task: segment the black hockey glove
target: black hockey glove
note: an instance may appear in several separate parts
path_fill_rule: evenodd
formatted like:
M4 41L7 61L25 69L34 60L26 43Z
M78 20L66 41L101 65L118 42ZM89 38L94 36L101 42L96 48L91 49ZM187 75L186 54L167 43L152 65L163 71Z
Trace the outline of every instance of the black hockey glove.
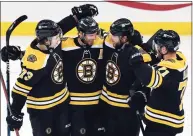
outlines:
M21 53L21 50L19 46L10 46L6 47L6 46L2 48L1 51L1 57L2 61L6 62L7 61L9 60L7 59L15 60L20 59L22 51Z
M12 115L8 116L7 116L6 120L9 127L11 131L14 131L14 129L18 129L18 131L21 127L23 123L23 119L24 113L18 113L11 111L13 112Z
M89 16L94 17L92 16L97 16L98 14L98 9L95 5L89 4L84 4L86 5L82 5L78 7L73 7L71 10L73 15L75 15L79 21L82 17L83 18Z
M138 30L134 30L134 35L132 37L130 42L134 45L139 45L140 47L143 43L143 37Z
M144 108L147 102L147 99L146 94L141 91L136 91L138 92L135 92L129 101L130 102L128 102L132 110L133 109L135 111L139 111L141 114L144 110Z
M132 48L130 52L130 56L129 60L130 59L129 61L130 65L134 66L132 67L136 67L140 64L145 62L144 61L142 55L137 48L133 47Z

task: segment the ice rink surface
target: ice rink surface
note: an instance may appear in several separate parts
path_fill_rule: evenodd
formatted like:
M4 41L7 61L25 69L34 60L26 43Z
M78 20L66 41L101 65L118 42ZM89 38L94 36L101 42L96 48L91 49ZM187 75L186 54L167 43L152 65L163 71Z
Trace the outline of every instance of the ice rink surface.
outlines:
M187 58L188 63L189 67L189 75L188 86L185 93L184 98L185 119L185 125L183 133L176 136L191 136L191 36L182 36L181 39L180 51L182 51L185 55ZM7 136L7 127L5 117L6 119L6 101L3 92L2 87L1 90L1 136ZM10 64L10 89L13 86L16 80L16 79L20 72L20 61L14 61L16 62L11 61ZM10 41L10 45L17 45L21 46L21 50L25 50L26 46L30 44L30 43L33 39L33 37L28 37L22 36L24 37L11 37ZM31 127L29 120L29 117L26 111L26 107L24 107L23 110L24 114L25 113L23 126L22 127L20 131L20 136L32 136L32 132ZM5 63L1 61L1 69L3 73L4 78L6 77L5 73L6 67ZM1 46L2 48L5 44L5 37L1 37ZM144 41L147 41L149 37L150 36L144 36ZM12 132L11 135L14 136L16 135ZM141 133L140 136L142 136Z

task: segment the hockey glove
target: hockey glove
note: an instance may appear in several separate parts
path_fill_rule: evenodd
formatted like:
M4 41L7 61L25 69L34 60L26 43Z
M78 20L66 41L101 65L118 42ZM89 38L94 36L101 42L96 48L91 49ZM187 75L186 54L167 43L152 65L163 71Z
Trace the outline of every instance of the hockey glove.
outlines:
M89 16L94 17L92 16L97 16L98 14L98 9L95 5L89 4L84 4L86 5L82 5L78 7L73 7L71 10L73 15L75 15L79 21L82 17L83 18Z
M4 62L8 61L8 59L15 60L20 59L21 54L21 50L19 46L10 46L6 47L6 46L2 48L1 51L1 57Z
M136 91L138 92L135 92L129 101L130 102L128 102L132 110L133 109L135 111L137 111L138 110L141 114L144 110L144 108L147 102L147 99L146 94L141 91Z
M130 56L129 60L130 59L129 61L130 65L134 66L132 67L137 67L139 64L144 63L142 55L137 48L133 47L130 52Z
M9 127L11 131L14 131L14 129L18 129L18 131L21 127L23 123L23 119L24 113L15 113L17 112L14 113L13 111L12 115L8 116L7 116L6 120Z
M134 35L132 37L130 42L134 45L138 45L141 46L143 42L143 37L138 30L134 30Z

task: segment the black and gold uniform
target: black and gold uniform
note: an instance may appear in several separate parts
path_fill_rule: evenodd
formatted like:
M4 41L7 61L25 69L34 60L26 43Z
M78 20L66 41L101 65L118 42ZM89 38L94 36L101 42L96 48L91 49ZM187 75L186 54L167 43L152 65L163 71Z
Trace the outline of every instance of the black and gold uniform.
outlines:
M22 71L17 80L12 90L13 103L12 106L16 111L21 111L26 101L28 113L30 114L30 119L32 126L33 134L39 136L50 134L57 135L64 134L68 133L68 127L61 127L62 123L64 126L69 124L68 110L69 108L69 93L66 87L66 80L63 74L63 66L61 46L60 44L50 55L49 51L40 51L37 47L37 43L35 40L31 45L27 47L24 57L22 59Z
M136 77L132 68L129 63L129 59L130 52L132 48L136 48L142 52L144 61L148 62L151 61L151 57L144 51L143 51L141 47L137 46L133 47L133 45L122 46L122 48L118 50L113 47L113 44L111 40L111 35L108 35L105 40L104 43L104 49L103 47L104 53L103 57L105 65L105 68L106 82L104 83L100 102L103 107L102 115L103 117L102 119L105 125L106 133L106 135L111 136L117 136L121 134L125 136L127 135L136 136L139 132L139 126L137 118L135 111L131 109L128 103L128 102L130 98L130 95L129 91L136 80Z
M70 93L66 90L65 85L66 80L64 79L63 72L63 65L61 53L61 46L59 46L54 50L53 54L50 54L49 51L41 51L37 48L37 44L35 40L31 45L27 47L24 57L22 59L22 71L14 87L13 88L13 93L14 99L19 95L23 96L19 99L27 99L26 103L27 103L28 112L31 113L36 110L42 110L49 109L64 102L68 98L69 94Z
M65 65L64 68L64 72L66 76L67 82L68 91L70 92L70 103L72 112L71 116L72 130L71 135L76 136L84 134L91 136L98 135L98 115L97 116L99 98L101 94L102 86L102 78L101 74L102 57L102 53L103 39L97 37L92 46L87 48L82 48L84 47L78 43L78 37L74 38L66 38L62 44L63 56L64 57L63 61Z
M93 45L89 48L83 48L78 42L78 37L74 38L68 38L62 43L62 47L65 66L65 70L67 77L67 83L68 89L70 92L71 99L70 104L73 105L85 106L86 105L94 105L98 104L99 96L101 93L100 75L98 74L100 69L98 68L101 64L102 54L103 48L102 50L103 39L99 38L98 36Z
M151 94L150 98L146 107L146 111L145 115L147 126L147 130L148 132L148 128L153 128L158 131L162 132L166 132L172 135L173 134L179 133L183 131L184 122L184 118L183 101L184 92L187 86L187 81L188 77L187 72L188 68L186 59L184 55L180 52L177 52L177 58L173 59L165 60L162 61L156 65L154 67L150 68L144 65L145 66L140 66L136 71L137 75L140 75L141 73L139 69L143 69L144 70L146 74L139 76L143 84L148 85L146 86L152 88Z
M45 47L49 50L40 50L41 46L46 46L42 43L41 39L47 39L47 37L57 36L64 34L75 26L76 22L72 16L68 16L60 21L58 24L50 20L43 20L39 22L36 28L36 34L37 38L28 46L22 59L22 71L15 84L12 91L13 102L12 105L12 109L17 112L20 113L26 101L28 112L30 116L30 120L34 136L42 136L51 135L56 136L69 135L70 120L69 113L69 102L70 98L69 96L69 92L66 87L66 76L64 75L63 68L64 67L62 54L61 43L54 49L49 49L49 47ZM71 21L71 24L65 27L59 27L59 25L63 25L66 21L70 23Z
M156 135L163 136L161 135L168 136L174 136L178 133L180 133L183 131L184 123L183 97L187 86L188 74L188 68L187 61L183 53L178 51L180 43L180 37L176 31L170 30L164 30L157 33L154 39L152 48L154 52L159 58L164 58L159 63L151 67L144 63L142 63L142 58L138 50L134 50L130 58L130 62L134 68L135 74L138 77L142 84L152 89L147 105L145 114L146 122L145 136L152 136Z
M102 50L103 42L103 38L97 35L99 29L98 24L92 17L87 17L80 20L77 25L78 36L74 38L66 38L62 43L63 56L64 68L64 74L66 75L67 85L68 90L70 93L71 120L71 136L83 136L81 135L90 136L99 136L101 132L97 131L100 126L99 123L98 106L99 98L101 94L103 78L102 70L102 58L103 48ZM93 43L88 45L86 38L91 35L95 35L95 37L91 38ZM82 34L82 37L79 35Z

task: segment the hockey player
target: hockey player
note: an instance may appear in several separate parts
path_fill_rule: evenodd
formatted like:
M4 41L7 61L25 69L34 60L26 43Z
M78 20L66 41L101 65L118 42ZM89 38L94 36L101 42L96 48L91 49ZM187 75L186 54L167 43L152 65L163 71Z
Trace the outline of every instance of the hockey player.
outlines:
M24 115L21 111L26 101L27 104L28 112L30 115L30 119L34 136L47 136L45 135L60 136L69 135L69 130L70 122L68 113L69 111L69 93L66 87L66 78L63 72L63 66L61 45L62 45L61 39L60 39L62 35L71 29L76 25L76 20L86 16L93 16L98 14L97 8L93 10L94 5L81 5L83 6L73 8L74 17L70 16L64 19L57 24L50 20L43 20L39 22L36 28L36 34L37 38L27 47L25 54L22 59L22 71L15 84L12 91L13 102L11 106L13 113L12 115L7 117L7 122L12 131L14 129L19 129L22 125ZM2 59L5 61L7 60L7 52L10 59L17 59L20 51L17 47L12 46L9 48L4 48L1 52ZM68 27L64 24L69 23L71 24ZM66 32L62 32L63 29ZM61 28L58 26L61 25ZM79 12L81 8L81 12ZM11 53L9 52L11 49Z
M136 77L132 68L129 64L129 60L128 58L130 54L130 49L135 48L142 51L139 46L134 46L131 42L134 35L134 29L131 21L125 18L121 18L112 23L110 30L110 34L105 38L103 50L104 50L104 55L103 57L105 65L105 72L106 80L103 87L102 94L100 98L100 105L103 106L102 115L102 120L104 124L106 131L106 136L119 136L120 134L123 136L137 136L139 133L139 124L138 119L136 113L136 107L139 106L143 108L145 104L140 105L136 104L141 102L137 101L136 103L132 103L132 105L128 104L130 99L131 95L129 91L136 80ZM143 92L139 91L135 93L135 96L139 96L142 100L147 99ZM145 62L151 61L151 57L143 51L143 58Z
M28 112L30 115L30 119L34 136L54 135L57 136L68 135L69 128L61 127L60 124L67 125L70 123L68 119L68 113L69 93L66 88L64 83L66 78L63 76L63 72L62 53L60 44L61 40L62 32L61 28L54 22L50 20L41 20L37 25L36 30L36 34L37 38L27 47L25 54L22 59L22 71L17 80L12 90L12 94L13 102L11 106L13 114L7 117L7 122L11 129L13 128L17 128L19 129L22 124L23 114L21 111L26 101L27 104ZM60 110L64 108L66 110Z
M152 88L151 95L148 101L146 108L145 119L146 117L146 123L145 136L174 136L178 133L180 133L183 131L184 121L183 98L184 94L187 84L188 74L187 76L188 67L187 62L185 57L182 53L178 51L180 42L180 37L175 31L171 30L165 30L165 31L158 33L155 38L154 41L153 49L159 58L163 60L153 67L151 67L145 64L138 50L133 49L131 52L130 62L135 71L135 75L139 78L142 83L148 87Z
M81 136L83 135L88 136L98 136L104 131L98 131L98 128L100 128L98 110L98 106L99 98L101 93L102 85L101 72L102 60L102 53L103 39L98 35L99 31L99 27L97 22L91 17L87 17L80 20L77 25L78 36L74 38L66 38L62 45L62 48L64 57L63 61L65 65L64 70L67 80L67 84L71 99L70 103L72 112L71 115L71 136Z

